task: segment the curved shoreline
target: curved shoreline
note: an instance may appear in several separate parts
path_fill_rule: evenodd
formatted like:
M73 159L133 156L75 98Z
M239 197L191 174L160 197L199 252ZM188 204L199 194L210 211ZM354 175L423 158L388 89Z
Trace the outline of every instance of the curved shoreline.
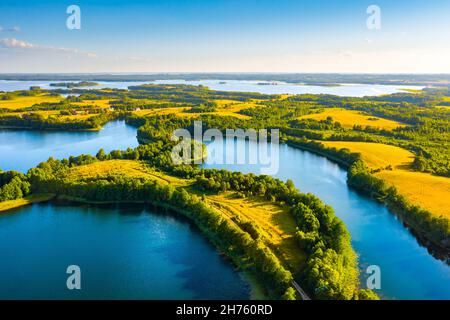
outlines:
M116 205L125 204L139 204L152 206L158 210L164 210L165 213L170 212L176 216L180 216L197 229L217 251L220 255L231 262L237 272L239 272L250 287L250 291L249 300L262 300L278 298L269 292L272 290L266 286L263 282L260 275L254 271L246 269L242 269L242 263L238 257L226 254L225 249L207 233L203 227L189 216L189 211L177 207L160 201L155 202L147 201L96 201L80 198L64 195L59 195L55 198L49 199L49 201L53 199L57 201L62 201L95 205L105 205L112 204Z

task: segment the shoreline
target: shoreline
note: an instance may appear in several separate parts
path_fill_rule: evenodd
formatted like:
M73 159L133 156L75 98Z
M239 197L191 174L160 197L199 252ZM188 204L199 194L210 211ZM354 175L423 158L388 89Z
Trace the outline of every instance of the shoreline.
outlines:
M11 210L32 204L36 203L45 202L53 199L56 196L53 194L38 194L34 195L30 195L24 198L17 199L0 202L0 214L5 213Z
M387 201L377 190L371 190L370 195L349 183L347 178L347 185L354 190L367 196L370 198L379 202L386 206L390 213L399 218L404 228L408 230L417 240L419 244L429 250L430 254L437 259L446 262L447 265L450 265L450 250L448 246L442 243L434 241L426 230L418 224L413 222L408 213L401 209L399 204L391 201ZM285 141L286 145L318 155L322 156L344 168L347 172L352 164L348 162L326 153L326 151L322 151L307 147L289 139ZM370 174L373 177L387 183L386 181ZM308 141L321 142L321 141L310 140ZM327 150L329 148L322 144ZM412 205L420 208L418 205ZM437 216L435 214L431 213L433 216Z
M103 127L98 128L84 129L74 129L54 128L35 128L31 127L11 126L1 126L0 124L0 130L18 130L39 131L44 131L42 132L48 131L59 132L57 131L66 132L96 132L100 131Z
M205 237L207 241L211 244L220 256L231 263L236 271L247 283L250 289L249 296L249 300L268 300L273 299L273 297L263 283L259 278L258 275L250 270L246 270L242 269L239 262L236 257L228 256L201 228L196 222L187 215L185 210L160 202L155 203L147 201L95 201L64 195L57 195L47 200L78 203L80 204L99 205L124 205L129 204L131 205L135 204L152 206L167 213L168 211L186 220L185 222L193 225L201 235Z

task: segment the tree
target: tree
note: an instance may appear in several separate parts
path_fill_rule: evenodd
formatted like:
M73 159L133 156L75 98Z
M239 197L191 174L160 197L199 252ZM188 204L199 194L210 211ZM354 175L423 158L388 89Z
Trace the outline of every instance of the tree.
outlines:
M289 287L285 292L282 297L283 300L296 300L296 294L295 290L291 287Z
M107 156L103 148L101 149L100 149L96 155L96 157L97 159L103 161L101 160L105 160Z

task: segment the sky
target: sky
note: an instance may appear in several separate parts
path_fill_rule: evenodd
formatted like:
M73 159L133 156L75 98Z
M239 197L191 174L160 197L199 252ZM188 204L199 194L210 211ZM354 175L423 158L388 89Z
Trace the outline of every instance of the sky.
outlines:
M121 72L125 73L146 72L330 72L353 73L450 73L450 0L370 0L208 0L92 0L88 1L64 0L0 0L0 73L26 73ZM67 29L67 20L72 15L65 12L71 4L80 7L80 29ZM380 8L380 28L368 28L366 21L374 16L366 11L371 4Z

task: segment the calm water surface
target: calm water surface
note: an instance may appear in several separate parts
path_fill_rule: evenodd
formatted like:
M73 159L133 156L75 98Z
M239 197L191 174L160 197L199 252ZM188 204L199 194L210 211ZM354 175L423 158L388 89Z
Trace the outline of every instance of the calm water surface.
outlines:
M183 219L169 215L158 213L143 206L100 206L48 203L24 207L0 215L0 299L248 299L250 295L250 288L248 284L229 262L224 260L196 229ZM78 265L81 270L81 290L68 290L66 286L66 268L70 265Z
M105 88L126 89L130 86L139 85L146 83L203 85L208 87L213 90L251 92L256 92L266 94L302 94L306 93L313 94L329 94L341 96L351 96L355 97L372 96L402 92L402 89L420 89L424 87L418 86L388 85L360 84L345 84L338 86L320 86L310 85L292 84L281 82L272 83L264 85L259 85L260 81L251 81L229 80L225 81L217 80L204 80L196 81L174 80L157 80L153 82L133 82L129 81L115 82L105 82L99 81L99 86L89 87L82 87L78 89L96 89ZM0 91L28 90L30 86L39 86L45 89L54 89L57 87L49 87L50 81L12 81L0 80Z
M60 159L83 154L88 154L95 155L102 147L107 152L116 149L124 150L129 147L136 147L138 144L136 137L136 128L126 125L124 121L114 121L105 125L103 129L97 132L78 132L15 130L0 130L0 168L4 170L16 170L24 172L42 162L47 160L51 156Z

